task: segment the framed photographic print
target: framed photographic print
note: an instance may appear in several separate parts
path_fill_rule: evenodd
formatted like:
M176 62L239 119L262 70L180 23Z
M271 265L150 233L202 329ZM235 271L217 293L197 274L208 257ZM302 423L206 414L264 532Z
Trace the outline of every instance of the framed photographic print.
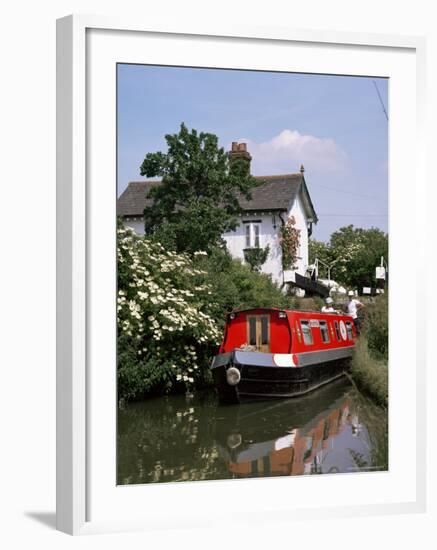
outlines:
M59 530L74 534L116 529L203 526L223 522L419 511L425 507L425 345L416 308L423 300L416 270L424 258L420 204L425 197L422 148L424 42L418 38L257 29L177 29L72 15L58 21L58 198L57 513ZM410 299L398 310L407 283ZM238 501L238 520L229 512Z

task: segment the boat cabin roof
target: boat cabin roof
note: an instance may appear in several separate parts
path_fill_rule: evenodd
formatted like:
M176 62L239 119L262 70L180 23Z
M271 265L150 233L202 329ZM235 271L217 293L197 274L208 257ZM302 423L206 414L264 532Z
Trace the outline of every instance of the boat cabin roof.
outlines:
M318 317L322 318L327 316L331 318L335 316L344 317L348 317L347 313L328 313L317 310L294 310L282 309L274 307L266 308L268 307L261 307L257 308L241 309L236 309L229 312L227 318L241 314L250 314L275 312L279 312L284 313L289 317L311 318Z

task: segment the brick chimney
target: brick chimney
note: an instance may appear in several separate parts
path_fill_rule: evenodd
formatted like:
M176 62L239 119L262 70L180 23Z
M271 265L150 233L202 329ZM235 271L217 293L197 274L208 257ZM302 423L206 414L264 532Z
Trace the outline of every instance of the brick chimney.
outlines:
M247 169L250 174L250 165L252 158L250 154L247 149L247 144L245 143L232 142L231 152L230 150L228 154L231 162L237 159L240 159L247 163Z

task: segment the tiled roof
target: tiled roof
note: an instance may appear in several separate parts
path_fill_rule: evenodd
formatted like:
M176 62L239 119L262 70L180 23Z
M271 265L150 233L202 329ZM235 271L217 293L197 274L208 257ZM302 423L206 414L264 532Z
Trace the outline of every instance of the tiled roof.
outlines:
M255 176L259 180L264 180L264 183L255 188L251 191L252 199L248 200L242 196L239 201L241 208L246 211L257 211L288 210L291 206L303 184L311 209L313 210L311 202L304 181L303 175L300 173L296 174L291 174L267 176ZM153 201L150 199L146 199L146 195L152 187L161 183L158 181L149 181L146 180L130 182L117 201L117 215L124 217L142 216L145 207L152 205Z
M298 193L302 182L302 178L301 174L289 174L285 175L257 177L255 178L259 180L264 180L264 183L254 188L251 192L251 200L241 197L239 201L241 208L246 211L273 210L288 210Z
M127 216L142 216L145 206L152 206L153 200L151 199L146 199L146 196L153 187L160 184L160 181L134 181L129 183L127 187L118 199L117 202L117 215L122 217Z

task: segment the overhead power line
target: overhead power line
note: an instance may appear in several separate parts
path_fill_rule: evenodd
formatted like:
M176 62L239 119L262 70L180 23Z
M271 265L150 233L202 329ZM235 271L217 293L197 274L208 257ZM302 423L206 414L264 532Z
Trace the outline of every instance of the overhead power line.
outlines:
M372 80L373 83L377 93L383 111L388 122L388 115L383 101L377 85L375 80Z

